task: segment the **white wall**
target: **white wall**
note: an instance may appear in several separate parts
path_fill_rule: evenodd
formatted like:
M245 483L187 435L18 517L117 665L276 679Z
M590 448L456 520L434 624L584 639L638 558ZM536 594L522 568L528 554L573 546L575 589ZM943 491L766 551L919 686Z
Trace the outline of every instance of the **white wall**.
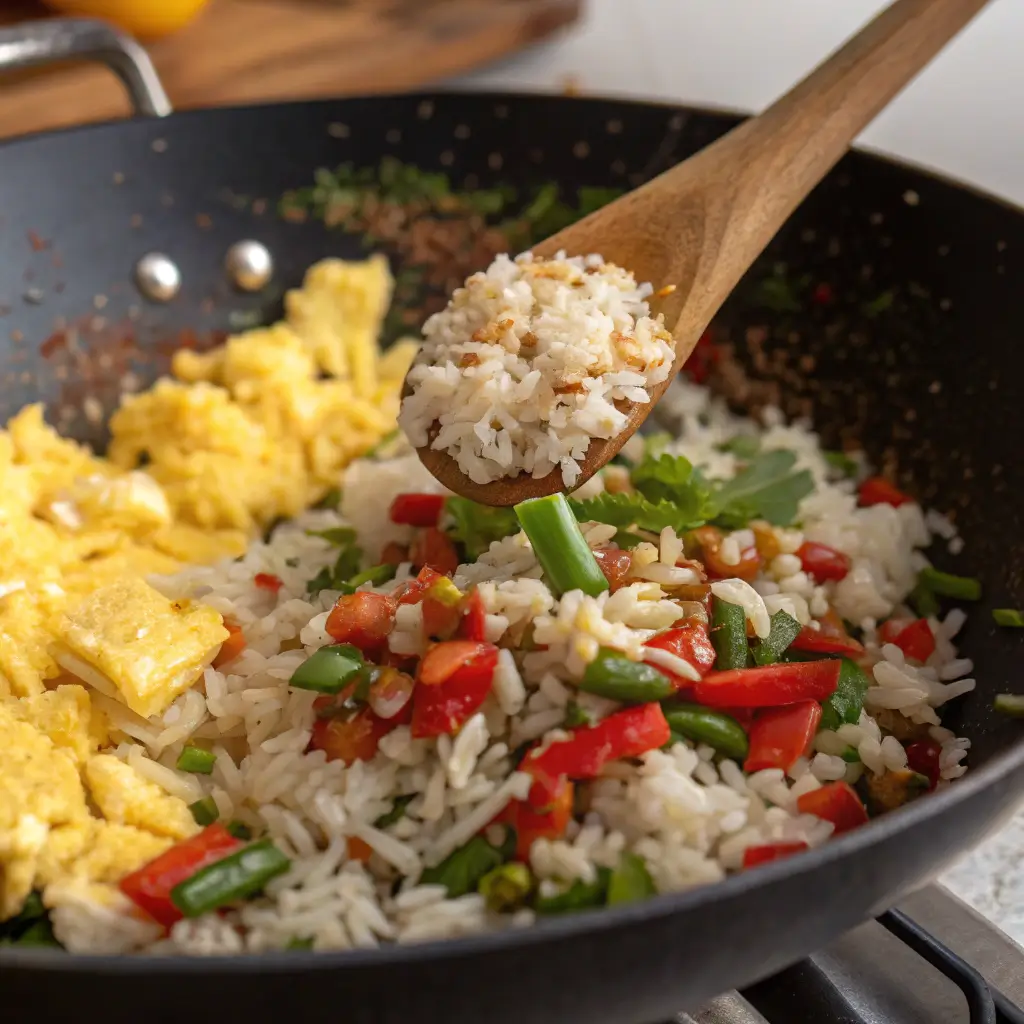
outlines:
M459 87L559 90L569 75L579 80L584 92L659 98L745 110L761 109L886 4L877 0L587 0L585 21L556 42L536 48L499 66L462 78ZM937 169L1024 204L1024 0L990 0L989 6L863 134L862 143Z

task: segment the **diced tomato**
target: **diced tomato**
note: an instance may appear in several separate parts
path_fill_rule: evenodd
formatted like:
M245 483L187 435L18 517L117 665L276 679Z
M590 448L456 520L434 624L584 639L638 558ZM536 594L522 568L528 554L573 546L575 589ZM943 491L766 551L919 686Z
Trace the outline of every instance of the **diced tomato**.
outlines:
M808 541L802 544L796 553L801 562L803 570L817 582L839 581L845 578L851 568L851 559L846 555L824 544Z
M700 703L719 708L755 708L781 706L808 700L821 701L826 699L835 691L842 663L837 658L797 663L783 663L753 668L712 672L693 685L694 698Z
M710 327L701 335L689 356L684 366L685 372L698 384L704 383L713 368L719 362L720 354L714 342L712 331Z
M908 768L928 778L931 789L935 789L941 776L940 758L941 754L941 745L933 739L916 741L906 746Z
M756 846L747 847L743 856L743 867L747 869L777 860L796 853L810 849L805 841L791 841L774 843Z
M420 569L416 578L403 584L395 591L393 596L397 599L398 604L414 604L420 601L424 595L436 581L444 578L443 574L428 566Z
M214 823L196 835L178 843L136 871L123 878L119 884L121 891L152 918L167 929L183 916L171 901L171 890L181 882L189 878L202 868L223 858L243 844L220 823Z
M927 619L921 618L911 622L902 628L891 641L902 650L905 656L920 662L925 662L934 653L936 645L935 638Z
M750 581L756 577L763 562L755 544L740 551L740 560L736 565L731 565L722 560L720 552L724 537L721 530L712 526L703 526L692 531L692 535L700 546L701 558L710 578L738 578Z
M833 823L836 835L848 831L868 822L868 817L865 807L853 789L844 780L827 784L819 788L803 794L797 799L797 808L800 813L810 814Z
M222 644L220 649L214 659L212 665L217 668L229 662L240 655L245 650L246 642L242 628L225 620L224 625L230 634Z
M528 752L521 765L521 770L555 779L564 776L573 779L587 779L596 777L607 762L625 758L636 757L664 745L670 737L670 730L660 705L655 702L623 709L610 715L594 726L576 728L569 739L555 742L540 752Z
M716 654L706 628L699 624L690 624L674 628L658 634L646 641L645 646L666 651L688 662L703 676L709 673L714 665ZM660 666L653 666L671 679L679 690L692 685L692 680L681 677Z
M607 545L594 550L593 555L609 584L612 593L626 584L628 575L632 565L632 561L630 553L614 545Z
M434 645L421 660L417 684L413 696L412 735L417 738L453 734L480 708L491 689L499 652L496 646L489 644L458 640Z
M316 719L313 726L309 749L325 751L328 761L340 760L347 766L357 761L369 761L376 755L380 739L400 724L401 716L386 720L379 717L367 706L348 716L341 714Z
M834 293L832 287L826 282L819 282L812 291L812 302L817 305L830 305L834 300Z
M786 706L764 710L757 715L749 732L749 751L743 769L749 773L771 768L788 771L797 760L809 751L822 716L822 706L814 700L810 700Z
M368 862L374 851L365 841L355 836L352 836L347 839L347 852L349 859L359 861L365 864Z
M422 567L428 566L445 575L453 575L459 564L458 553L451 539L444 533L435 527L427 527L421 531L414 541L410 551L410 558L414 565Z
M463 615L459 631L461 636L468 640L482 642L486 641L486 611L483 600L478 589L474 588L463 598Z
M410 561L408 548L393 541L385 545L381 552L379 560L380 564L399 565L404 562Z
M364 591L341 596L328 616L325 628L327 633L338 642L352 644L371 657L381 651L395 624L395 602L390 596Z
M440 640L446 640L453 636L460 624L461 618L461 613L458 605L451 605L431 597L429 593L422 600L423 635L429 639Z
M557 839L563 836L572 817L574 793L574 784L563 776L551 788L535 782L526 801L517 801L512 804L505 819L516 831L516 859L528 863L530 848L537 838Z
M871 506L881 504L886 504L897 507L914 500L883 477L876 476L866 479L861 483L858 493L860 506Z
M889 619L882 623L878 630L879 638L882 643L895 643L896 638L902 630L912 620L900 619Z
M264 573L258 573L254 575L253 581L256 587L276 594L283 586L283 581L275 575Z
M437 527L447 497L439 494L406 493L397 495L390 506L389 517L392 523L420 527Z
M837 654L855 656L863 652L863 645L848 635L843 621L831 607L826 614L818 619L819 629L808 626L803 627L792 645L793 649L812 653Z

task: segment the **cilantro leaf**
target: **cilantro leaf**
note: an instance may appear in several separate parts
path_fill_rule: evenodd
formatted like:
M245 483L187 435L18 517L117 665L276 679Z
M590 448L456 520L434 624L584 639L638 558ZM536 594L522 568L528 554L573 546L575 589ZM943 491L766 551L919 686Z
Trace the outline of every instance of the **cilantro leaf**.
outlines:
M736 528L742 527L753 518L761 517L775 525L788 526L795 520L800 500L814 490L813 478L807 470L793 471L797 457L792 451L777 449L763 452L752 458L746 466L731 479L720 484L713 495L714 519L721 525Z
M474 560L487 550L491 543L520 531L518 520L512 508L486 506L458 496L451 496L446 500L445 509L453 521L447 530L454 540L462 544L469 559Z
M355 531L348 527L335 527L322 531L308 531L311 536L318 536L339 547L340 551L333 566L324 566L307 584L307 592L314 596L324 589L343 590L347 582L359 573L362 556L361 550L355 543ZM355 590L354 585L349 592Z
M355 530L350 527L334 527L319 531L307 531L307 535L318 537L326 541L332 545L341 548L346 547L354 543L356 535Z
M756 457L760 448L760 441L756 435L744 434L738 434L718 446L719 450L733 453L737 458L748 460Z
M380 829L385 829L396 823L404 817L408 806L416 796L416 793L397 796L395 799L390 810L378 817L373 823L375 828Z
M632 527L658 534L665 526L670 526L679 534L704 522L702 518L694 519L690 509L679 507L671 501L663 500L652 502L639 493L627 494L620 493L614 494L605 492L589 499L581 500L569 499L570 506L579 521L597 521L624 529Z

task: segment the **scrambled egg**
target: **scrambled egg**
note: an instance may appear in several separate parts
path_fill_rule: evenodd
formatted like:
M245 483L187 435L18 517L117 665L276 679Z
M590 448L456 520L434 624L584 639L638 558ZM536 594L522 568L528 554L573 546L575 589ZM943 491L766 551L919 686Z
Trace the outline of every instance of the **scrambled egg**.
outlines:
M253 537L277 518L298 514L337 484L342 468L394 428L402 381L415 351L414 342L400 342L382 356L376 342L393 287L386 260L376 257L359 263L325 260L310 269L301 288L286 295L286 320L227 339L226 345L205 354L182 350L173 361L174 377L124 401L111 420L112 443L105 458L58 434L45 423L40 405L26 407L0 431L0 747L6 758L0 777L0 921L16 913L34 887L49 906L85 893L99 903L116 901L116 882L198 828L184 802L145 778L113 752L126 738L90 699L90 687L144 717L158 716L199 678L227 635L219 614L205 605L168 601L144 577L239 555Z

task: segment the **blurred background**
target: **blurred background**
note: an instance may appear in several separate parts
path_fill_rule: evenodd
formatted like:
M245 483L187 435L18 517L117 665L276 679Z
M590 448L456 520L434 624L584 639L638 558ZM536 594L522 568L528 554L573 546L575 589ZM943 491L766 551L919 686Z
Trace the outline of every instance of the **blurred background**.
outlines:
M48 0L48 4L9 2L0 8L0 19L9 22L54 10L107 17L146 40L173 101L179 108L266 100L374 92L430 86L617 94L746 110L759 110L884 5L886 0L649 0ZM1024 69L1019 53L1024 31L1024 1L992 0L987 10L863 135L866 145L942 171L1019 202L1024 202L1024 132L1019 131ZM0 108L0 136L117 116L127 110L118 85L102 70L78 68L25 76L5 87Z

